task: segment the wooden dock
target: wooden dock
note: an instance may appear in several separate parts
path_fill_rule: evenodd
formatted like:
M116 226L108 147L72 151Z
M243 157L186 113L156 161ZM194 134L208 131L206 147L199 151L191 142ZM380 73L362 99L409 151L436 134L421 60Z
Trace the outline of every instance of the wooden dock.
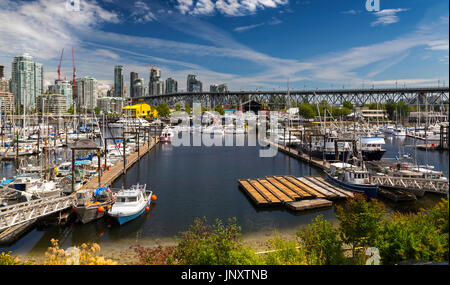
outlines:
M108 170L102 172L100 179L101 182L100 187L105 187L109 186L124 173L124 166L123 160L120 160ZM141 158L153 148L159 141L159 136L151 140L150 144L146 144L140 147L139 154L137 151L133 153L128 155L126 159L127 164L126 165L126 171L137 162ZM80 188L80 190L85 189L93 189L99 187L98 176L95 176Z
M256 206L277 206L284 205L291 209L310 209L329 205L333 199L343 199L353 197L353 193L329 183L321 177L301 177L297 178L292 176L269 176L264 178L250 179L244 179L238 180L239 186L243 191L253 202ZM318 200L318 202L307 203L306 201ZM300 201L304 203L295 203ZM325 204L323 200L327 201Z
M286 154L290 156L301 160L311 165L321 169L324 170L329 170L330 168L330 163L310 156L308 154L300 152L295 149L291 147L280 145L276 143L266 140L266 142L273 145L277 147L279 151Z
M332 202L328 200L324 199L314 199L310 200L305 200L290 202L286 204L287 208L291 210L298 211L310 210L312 209L330 207L332 206Z

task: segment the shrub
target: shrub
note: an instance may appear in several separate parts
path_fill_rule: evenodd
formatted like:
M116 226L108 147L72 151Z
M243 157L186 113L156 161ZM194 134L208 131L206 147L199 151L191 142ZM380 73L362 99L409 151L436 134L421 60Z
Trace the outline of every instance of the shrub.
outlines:
M152 248L146 248L138 245L133 248L137 254L140 265L163 265L176 264L176 260L174 260L174 253L175 247L170 246L164 247L160 245L156 247Z
M20 262L19 258L11 256L11 252L5 253L6 252L2 252L0 255L0 265L16 265L20 264Z
M375 245L380 251L381 261L385 264L393 264L403 260L409 260L409 259L438 262L448 260L448 236L441 234L439 229L422 213L416 214L400 214L398 213L393 215L389 221L384 222L377 241Z
M76 247L80 255L72 261L73 253L69 253L63 249L62 250L59 246L58 240L51 239L52 247L49 247L45 254L44 265L84 265L115 265L118 263L110 259L106 259L101 256L95 256L94 254L100 251L100 247L97 243L87 244L85 243L80 246L80 248Z
M269 252L264 254L262 257L263 262L268 265L307 265L307 260L303 250L296 241L285 241L282 237L276 236L270 240L272 250Z
M343 243L339 238L339 232L333 228L329 221L324 220L321 214L314 219L312 224L308 225L306 230L297 232L297 236L301 239L301 243L304 249L308 263L308 264L323 265L333 265L342 264L344 261Z
M366 197L362 195L355 195L354 199L349 199L345 205L336 207L336 215L340 222L340 235L343 242L351 246L353 257L357 253L354 251L363 247L371 247L375 242L376 238L379 233L383 217L386 213L386 207L375 199L366 200Z
M236 225L236 219L230 219L226 226L217 218L216 224L211 226L206 223L206 218L202 219L196 219L190 227L188 231L181 233L177 239L178 243L174 256L180 264L199 265L237 265L254 264L256 261L256 255L252 250L243 248L240 238L240 232L241 228Z

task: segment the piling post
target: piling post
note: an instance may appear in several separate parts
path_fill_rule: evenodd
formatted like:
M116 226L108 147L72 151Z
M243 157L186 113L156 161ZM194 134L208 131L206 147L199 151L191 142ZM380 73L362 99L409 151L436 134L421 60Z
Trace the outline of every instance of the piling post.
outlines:
M123 137L123 164L124 162L123 166L124 165L123 173L126 174L126 169L127 171L126 166L126 143L125 134Z
M75 149L72 149L72 180L71 187L72 193L74 192L74 188L75 174Z
M101 187L101 155L100 150L101 149L97 150L98 164L98 187Z

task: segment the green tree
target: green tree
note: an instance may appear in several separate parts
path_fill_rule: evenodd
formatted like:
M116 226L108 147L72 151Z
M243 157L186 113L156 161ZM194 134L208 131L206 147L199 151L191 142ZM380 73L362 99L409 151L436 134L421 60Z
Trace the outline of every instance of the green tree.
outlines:
M380 234L374 246L379 249L381 260L383 264L393 264L405 260L416 260L440 262L448 260L448 233L442 234L439 228L433 225L432 221L424 213L414 214L405 214L395 213L388 221L384 222L380 230Z
M353 110L354 106L353 105L350 101L344 101L343 103L343 107L349 109L349 110Z
M99 115L101 111L99 107L95 107L94 110L95 114L98 115Z
M215 107L214 110L220 114L220 115L224 115L225 113L225 111L222 105L219 105Z
M180 105L176 105L175 110L176 111L180 111L181 109Z
M317 115L312 105L307 103L306 104L302 104L298 106L299 110L299 115L303 116L305 118L312 118Z
M168 104L163 103L161 104L157 107L157 110L160 117L165 117L170 115L170 110L168 106L166 105Z
M74 113L74 109L73 105L69 107L67 111L69 114L73 115Z
M312 224L308 225L306 230L297 232L297 235L300 239L305 252L305 254L308 264L323 265L338 265L344 263L344 255L342 242L339 238L339 231L334 229L329 221L324 220L323 215L319 215L314 219Z
M191 114L192 110L190 106L188 105L185 106L185 111L187 114Z
M383 216L386 214L386 209L384 205L376 200L370 198L367 201L365 196L357 194L353 199L349 199L345 205L339 206L341 205L336 206L336 215L340 222L340 235L343 242L351 246L353 257L355 257L356 250L362 247L373 246L380 231Z

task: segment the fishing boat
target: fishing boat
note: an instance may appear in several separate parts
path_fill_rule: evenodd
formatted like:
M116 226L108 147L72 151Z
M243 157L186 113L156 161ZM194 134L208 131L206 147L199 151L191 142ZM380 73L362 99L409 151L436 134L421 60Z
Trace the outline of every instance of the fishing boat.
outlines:
M115 197L115 202L112 206L108 211L108 215L109 215L118 221L120 225L121 225L135 219L139 216L146 210L148 210L152 200L152 191L146 191L146 184L142 185L137 184L128 189L123 189L118 192Z
M346 163L341 162L330 164L330 171L326 173L329 181L347 190L362 194L372 198L377 198L378 186L370 182L370 177L368 171L357 166Z
M105 187L99 187L94 191L90 189L81 190L76 192L78 205L75 208L75 212L79 220L84 224L85 224L103 217L114 202L112 197L112 193L110 189Z
M358 146L359 144L362 155L364 161L367 161L380 160L386 151L387 150L382 147L385 145L385 141L384 137L361 137L360 136Z

